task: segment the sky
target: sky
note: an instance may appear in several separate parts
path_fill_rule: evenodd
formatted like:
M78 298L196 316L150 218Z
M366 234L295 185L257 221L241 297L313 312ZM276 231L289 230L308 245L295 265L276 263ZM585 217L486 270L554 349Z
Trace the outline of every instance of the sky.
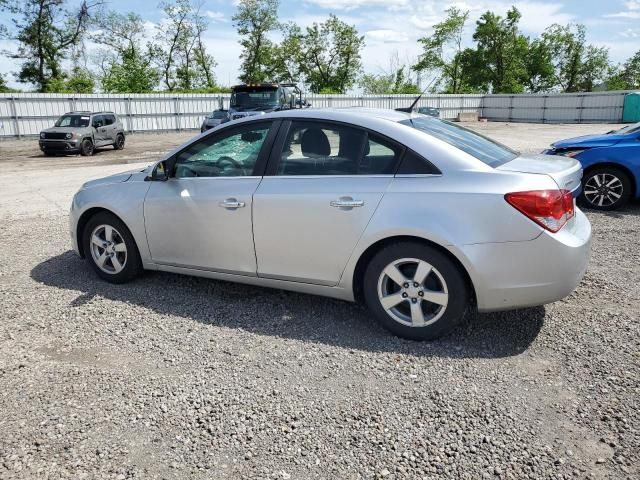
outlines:
M362 53L364 70L371 73L381 73L389 70L390 59L394 54L404 63L414 63L421 51L416 39L430 34L433 25L443 19L447 8L453 6L470 11L470 18L465 31L466 43L470 45L475 22L487 9L503 15L514 4L522 12L521 31L530 36L538 36L549 24L574 22L586 25L588 42L607 47L614 62L623 62L640 48L640 0L469 0L465 1L447 0L280 0L279 16L283 22L293 21L302 26L323 21L332 13L344 21L355 26L364 37L366 45ZM203 3L202 10L211 21L206 37L207 48L219 64L215 70L219 85L237 84L240 49L237 35L231 19L235 10L236 0L197 0ZM106 8L123 12L132 11L139 13L148 24L149 35L153 35L153 24L162 21L162 12L158 6L159 0L106 0ZM18 86L12 79L11 73L18 69L15 61L2 56L0 60L0 69L11 85ZM10 42L0 40L0 51L13 48ZM80 2L71 0L71 4ZM0 19L1 24L7 19Z

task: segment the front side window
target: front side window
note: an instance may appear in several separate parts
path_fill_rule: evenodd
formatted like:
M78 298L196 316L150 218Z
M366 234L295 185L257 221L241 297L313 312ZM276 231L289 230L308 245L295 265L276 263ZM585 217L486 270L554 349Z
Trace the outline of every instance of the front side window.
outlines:
M262 123L258 125L249 125L222 131L217 135L209 136L191 145L181 152L177 154L174 173L176 178L195 177L226 177L251 176L260 152L269 131L270 124Z
M55 127L85 127L89 126L90 122L90 116L76 115L62 115L55 123Z
M376 136L358 128L330 123L316 122L293 121L282 150L276 174L281 176L338 175L360 175L393 174L401 149Z
M428 117L415 117L401 121L400 123L414 128L443 141L465 152L486 164L494 168L499 166L512 160L518 156L517 152L499 143L473 131L450 122Z
M93 126L94 128L98 128L104 126L104 116L102 115L96 115L95 117L94 115L92 122L93 122Z

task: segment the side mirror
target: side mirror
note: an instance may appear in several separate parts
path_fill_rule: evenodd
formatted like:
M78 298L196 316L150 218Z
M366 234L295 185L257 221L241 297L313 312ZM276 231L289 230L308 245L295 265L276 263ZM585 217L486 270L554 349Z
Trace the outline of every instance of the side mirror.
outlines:
M169 178L168 170L168 166L166 161L162 161L155 165L150 175L149 175L143 180L148 181L167 181Z

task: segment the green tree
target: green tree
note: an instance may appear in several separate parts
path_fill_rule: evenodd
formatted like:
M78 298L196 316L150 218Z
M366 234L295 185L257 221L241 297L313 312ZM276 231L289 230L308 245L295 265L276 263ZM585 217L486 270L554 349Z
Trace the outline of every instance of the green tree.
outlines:
M554 69L555 85L565 92L591 91L593 87L602 82L606 79L611 69L608 53L606 49L586 44L586 30L584 25L563 25L553 24L542 33L542 40L551 53Z
M555 85L554 68L551 53L545 43L538 38L529 43L528 50L524 60L524 65L526 70L525 83L526 90L530 92L543 92L551 90Z
M178 0L174 3L165 1L160 5L166 17L166 21L156 26L157 33L155 38L157 49L157 59L162 75L164 86L169 92L179 88L188 90L191 86L191 78L192 72L190 63L193 32L190 21L191 7L189 0Z
M364 45L364 37L359 35L355 26L351 26L340 20L334 15L330 15L327 21L320 24L315 23L307 28L300 41L301 54L300 70L312 92L317 93L324 91L344 93L354 84L362 67L360 52Z
M462 65L468 78L468 82L471 86L494 93L519 93L524 91L527 78L527 70L525 62L528 51L529 43L527 38L519 32L518 26L521 16L520 12L513 6L504 18L489 11L482 15L476 24L476 29L472 38L478 43L474 54L468 50L463 57L466 63ZM477 58L471 58L473 54Z
M412 71L411 67L402 63L399 58L398 53L394 52L390 57L388 70L380 74L363 74L360 78L358 83L362 87L364 94L417 94L421 93L416 80L411 76Z
M447 18L433 27L434 31L431 36L423 37L418 40L422 44L423 51L413 69L419 71L425 71L436 75L436 80L433 86L437 87L444 83L444 90L449 93L460 93L462 86L463 71L461 61L462 43L464 27L469 15L468 11L464 12L456 7L452 7L446 10Z
M277 12L279 4L279 0L239 0L237 12L232 19L240 37L240 44L243 49L241 56L242 61L240 79L246 83L257 83L270 80L269 76L274 72L273 58L274 50L274 43L268 38L268 34L279 27Z
M612 70L607 81L607 86L608 90L629 90L640 89L640 50L639 50L621 66L617 68L612 68Z
M7 84L4 75L0 75L0 93L6 93L17 92L17 90L10 88Z
M98 2L89 4L84 0L76 11L66 8L66 0L8 0L0 3L0 9L10 15L12 27L5 30L5 37L18 42L16 51L6 52L9 57L22 61L17 77L20 82L34 85L37 91L42 92L51 91L51 84L59 84L64 78L62 63L80 42L85 34L91 10Z
M102 47L98 54L101 84L104 91L116 93L139 93L150 92L158 85L160 78L159 70L154 66L157 50L150 42L144 43L145 35L144 23L141 17L134 13L105 12L93 21L98 33L91 36L92 40Z
M280 44L274 45L271 51L272 69L268 74L272 80L284 82L296 82L300 80L302 74L301 69L303 62L301 51L301 44L303 36L301 28L296 23L291 23L280 26L283 39Z

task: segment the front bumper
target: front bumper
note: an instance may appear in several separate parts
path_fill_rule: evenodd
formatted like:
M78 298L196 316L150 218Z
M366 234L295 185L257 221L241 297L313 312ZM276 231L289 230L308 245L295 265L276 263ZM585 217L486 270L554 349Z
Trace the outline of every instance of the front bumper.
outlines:
M591 227L588 218L577 208L576 215L565 227L555 234L545 231L536 239L529 241L466 245L460 248L472 266L473 272L472 279L475 288L479 311L495 311L542 305L562 299L571 294L584 276L590 256L591 236Z
M80 150L80 142L76 140L54 140L41 139L39 142L39 146L41 151L53 152L58 153L78 153Z

